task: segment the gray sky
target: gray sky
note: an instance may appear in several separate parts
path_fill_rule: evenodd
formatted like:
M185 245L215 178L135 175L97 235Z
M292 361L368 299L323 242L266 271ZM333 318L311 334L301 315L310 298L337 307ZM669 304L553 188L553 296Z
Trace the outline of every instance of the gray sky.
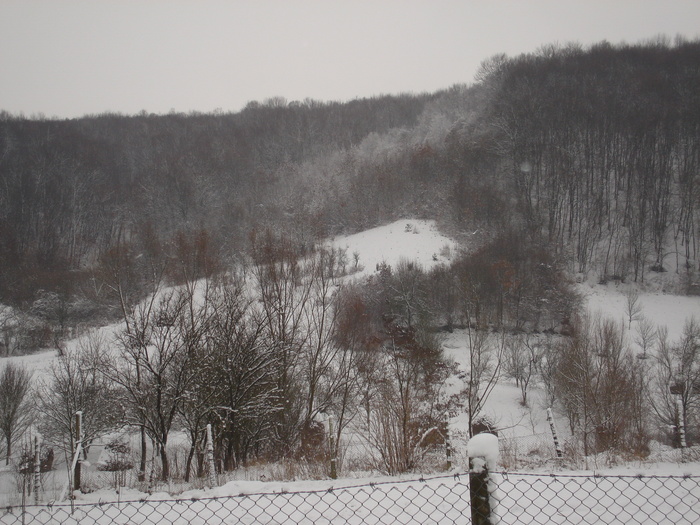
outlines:
M481 61L500 51L512 56L537 50L542 44L576 42L586 45L602 40L634 43L663 34L674 37L679 34L691 39L700 37L700 0L269 0L0 0L0 108L15 113L68 117L113 111L129 114L140 112L239 110L249 101L281 95L289 100L344 100L388 93L434 91L458 83L471 83Z

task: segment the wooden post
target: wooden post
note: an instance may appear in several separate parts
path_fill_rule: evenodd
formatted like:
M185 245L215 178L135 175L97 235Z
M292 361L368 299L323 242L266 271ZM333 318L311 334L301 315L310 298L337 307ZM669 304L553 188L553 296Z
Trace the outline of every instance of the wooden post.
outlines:
M681 450L687 447L685 431L684 416L684 409L682 401L681 396L678 396L677 399L678 421L678 430Z
M75 414L75 435L76 437L74 449L74 454L79 453L79 449L82 449L82 411L77 411ZM78 457L74 467L73 480L73 490L80 490L81 484L81 459Z
M473 461L474 457L469 459L470 472L469 476L470 484L470 497L472 525L491 525L491 508L488 487L488 470L485 466L480 472L474 469Z
M212 433L211 424L207 424L207 457L209 468L209 483L211 488L214 488L216 485L216 475L214 459L214 455Z
M334 431L333 420L333 416L331 415L328 420L329 424L329 431L330 453L331 457L330 462L330 475L331 479L337 479L337 471L336 452L336 448Z
M445 416L446 426L445 444L446 446L446 470L451 470L452 466L452 451L450 435L449 426L449 412L446 412Z
M551 408L547 408L547 419L549 423L552 434L556 452L557 458L562 458L563 454L559 443L558 438L557 432Z
M25 522L26 506L26 499L27 485L28 481L25 475L22 478L22 490L21 507L22 525L25 525L26 521Z
M467 449L469 460L470 500L472 525L492 525L496 519L491 501L491 487L490 470L495 468L498 456L498 439L494 434L483 433L472 437L468 442Z
M34 499L35 505L39 505L40 478L40 455L39 438L35 434L34 441L34 447L35 451L34 456Z

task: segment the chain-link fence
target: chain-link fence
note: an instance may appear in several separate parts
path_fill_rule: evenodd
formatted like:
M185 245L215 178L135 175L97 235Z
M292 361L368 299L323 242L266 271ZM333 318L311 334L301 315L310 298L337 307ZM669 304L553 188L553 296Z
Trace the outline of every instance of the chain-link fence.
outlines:
M672 476L552 475L548 476L524 474L495 474L497 488L496 512L503 524L544 523L590 524L594 523L615 524L700 524L700 476Z
M189 524L272 523L299 524L337 523L360 524L444 524L471 523L469 475L456 475L414 480L394 481L309 491L241 494L224 497L87 503L73 503L33 506L6 507L0 510L0 523L4 525L35 524ZM700 524L700 476L589 476L492 473L490 477L492 484L492 522L507 524L534 524L557 523L590 524L594 523L617 524Z

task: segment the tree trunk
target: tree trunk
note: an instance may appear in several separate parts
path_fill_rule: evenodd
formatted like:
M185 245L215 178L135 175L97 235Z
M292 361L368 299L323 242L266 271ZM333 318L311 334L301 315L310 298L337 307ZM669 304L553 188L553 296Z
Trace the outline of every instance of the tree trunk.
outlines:
M195 452L196 447L195 446L194 439L190 448L186 462L185 471L185 476L184 481L189 483L190 479L190 475L192 463Z
M169 469L169 465L166 448L166 444L162 443L159 447L159 451L161 460L162 468L161 479L166 482L170 476Z
M138 476L138 480L142 482L146 480L146 474L147 452L147 443L146 436L145 427L141 426L140 432L141 434L141 454L139 470Z

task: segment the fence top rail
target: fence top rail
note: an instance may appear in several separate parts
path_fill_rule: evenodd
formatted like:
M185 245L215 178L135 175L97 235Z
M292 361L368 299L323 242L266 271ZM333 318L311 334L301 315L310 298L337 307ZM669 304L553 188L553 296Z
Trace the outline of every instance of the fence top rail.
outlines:
M159 499L144 497L137 499L103 500L90 502L86 501L69 501L53 502L46 504L34 505L26 504L23 508L62 508L87 507L132 504L154 504L171 503L204 502L235 498L292 496L331 493L337 491L371 488L376 488L389 485L394 486L400 485L431 482L450 479L459 482L464 475L464 483L469 472L464 471L443 475L402 479L370 481L351 485L338 485L334 484L326 488L297 490L276 490L252 492L241 492L237 494L232 494L213 496L187 496ZM17 506L0 507L0 512L9 512Z
M599 479L604 478L627 479L690 479L697 480L700 484L700 475L686 474L661 474L657 475L653 474L609 474L596 472L592 473L569 474L563 473L510 472L506 471L493 471L492 473L507 477L527 477L550 478L592 478Z

